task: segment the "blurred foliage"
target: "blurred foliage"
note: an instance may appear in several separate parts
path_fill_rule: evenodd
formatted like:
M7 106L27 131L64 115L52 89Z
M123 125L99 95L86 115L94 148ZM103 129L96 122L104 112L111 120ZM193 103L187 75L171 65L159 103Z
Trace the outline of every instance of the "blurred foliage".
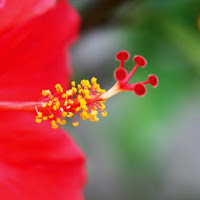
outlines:
M105 23L100 28L106 26L111 28L116 27L122 30L121 39L123 45L119 46L113 46L114 51L126 49L130 52L132 56L136 54L143 55L149 63L145 69L138 69L132 82L145 80L149 73L156 74L159 78L159 88L153 89L148 85L147 94L144 98L135 97L132 93L123 93L108 101L108 115L106 119L101 119L97 124L85 123L80 125L80 128L76 129L68 128L73 134L88 156L89 175L99 172L90 166L97 166L91 158L93 154L108 163L105 165L112 168L117 180L124 185L117 191L111 191L118 194L117 197L112 196L108 197L98 188L100 192L97 191L92 183L88 185L87 199L142 199L157 199L162 193L162 189L157 189L162 181L162 164L159 156L163 154L159 142L171 137L171 128L180 114L180 111L186 103L192 90L200 91L200 86L194 86L199 85L200 75L200 33L197 26L200 7L200 0L169 0L165 1L155 0L139 0L135 1L125 1L119 6L114 8L110 11L112 14ZM107 69L106 73L112 78L112 70L119 65L117 62L106 63ZM82 1L75 0L74 5L78 5L79 10L83 13L85 9L87 15L87 7ZM100 74L105 69L100 69L91 68L89 73ZM135 172L146 178L140 183L136 181ZM127 69L130 70L134 63L130 60L126 64ZM104 85L114 83L110 78ZM148 181L153 189L149 191L149 185L145 185ZM109 159L113 159L113 161L109 161L100 157L105 157ZM136 182L134 187L139 190L134 190L131 185ZM101 187L101 183L97 181L99 187ZM129 176L134 178L128 181ZM104 156L108 153L111 157ZM111 63L113 67L108 67ZM182 199L182 197L177 197L177 199ZM138 189L141 186L143 190Z

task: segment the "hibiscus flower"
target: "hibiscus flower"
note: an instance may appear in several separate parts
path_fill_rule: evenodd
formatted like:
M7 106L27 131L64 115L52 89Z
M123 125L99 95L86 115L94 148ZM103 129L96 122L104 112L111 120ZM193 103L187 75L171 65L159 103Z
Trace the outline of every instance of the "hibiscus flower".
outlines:
M82 152L67 133L58 127L66 122L62 117L73 117L74 121L72 126L78 126L75 115L79 116L84 120L88 119L93 122L99 121L97 108L104 118L107 114L104 103L107 99L120 92L129 91L134 91L136 95L143 96L146 92L145 84L150 84L155 88L159 82L155 75L150 75L146 81L130 84L128 82L131 77L139 66L145 67L146 61L142 56L136 56L133 58L135 65L129 73L124 69L124 62L129 59L129 53L125 51L121 51L116 55L116 59L120 62L120 66L116 69L115 74L116 83L109 91L102 90L94 77L91 79L91 83L87 80L83 80L76 86L75 81L71 82L71 89L67 89L71 72L69 58L69 47L76 38L79 29L80 19L76 12L69 4L62 0L57 3L55 0L24 0L20 1L12 0L0 0L0 63L1 67L0 80L0 155L0 199L3 200L42 200L46 199L51 200L83 200L82 191L85 181L85 158ZM56 94L50 93L56 89ZM66 59L66 47L68 47ZM41 99L41 90L43 96Z
M74 9L67 3L63 0L58 2L54 0L0 0L0 100L2 106L4 101L15 104L17 102L32 102L40 100L41 90L44 88L52 89L56 83L61 83L65 89L68 83L71 72L69 54L69 47L77 37L80 21L79 17ZM70 135L60 128L55 130L50 127L48 121L38 125L33 119L35 118L35 112L31 111L8 111L1 106L0 111L0 197L1 200L72 200L83 200L82 191L85 181L85 157ZM66 46L67 48L67 59L66 56Z

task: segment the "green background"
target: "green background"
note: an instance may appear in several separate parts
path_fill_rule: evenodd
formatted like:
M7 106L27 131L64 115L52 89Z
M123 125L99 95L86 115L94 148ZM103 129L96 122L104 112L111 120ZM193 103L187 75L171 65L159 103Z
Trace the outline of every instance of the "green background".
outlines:
M70 2L78 9L83 21L80 38L72 50L74 73L73 79L77 82L85 78L90 79L93 75L97 78L102 88L109 89L115 82L112 72L120 65L115 59L115 54L122 49L130 52L132 58L124 65L129 72L134 65L132 59L133 55L141 55L147 59L148 64L145 69L139 68L130 82L143 81L147 79L148 74L156 74L159 78L159 86L155 89L148 85L146 96L142 98L135 96L133 92L119 94L106 102L107 118L100 118L99 123L81 122L79 128L74 128L69 124L65 127L73 136L87 156L88 179L85 194L87 200L168 200L187 200L200 199L200 93L200 32L198 26L198 19L200 12L200 0L153 0L121 1L117 4L112 1L74 0ZM105 9L100 10L103 4Z

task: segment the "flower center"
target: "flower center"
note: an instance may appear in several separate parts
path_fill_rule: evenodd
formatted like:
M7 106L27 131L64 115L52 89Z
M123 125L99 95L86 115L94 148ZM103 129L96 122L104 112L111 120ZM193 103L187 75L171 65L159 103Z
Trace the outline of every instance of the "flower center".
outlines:
M75 117L78 116L84 120L88 119L93 122L99 121L99 118L97 116L99 110L104 118L108 113L104 111L105 107L104 103L106 99L101 98L102 94L106 92L105 90L101 89L99 84L97 84L97 79L93 77L91 80L91 84L88 80L82 80L81 83L76 86L74 81L71 82L72 88L64 92L62 87L60 84L56 84L55 89L56 87L56 94L52 95L51 90L42 90L42 94L44 97L44 102L40 108L36 107L37 116L36 117L36 123L40 123L44 120L51 120L51 124L54 129L58 128L58 124L63 125L67 122L64 118L73 118L74 122L71 124L76 127L80 124L77 122Z

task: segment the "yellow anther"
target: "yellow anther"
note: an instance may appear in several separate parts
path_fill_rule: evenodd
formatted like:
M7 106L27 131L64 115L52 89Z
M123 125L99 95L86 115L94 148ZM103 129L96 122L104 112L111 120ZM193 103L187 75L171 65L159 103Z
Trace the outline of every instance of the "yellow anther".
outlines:
M56 105L54 105L53 108L54 111L57 111L58 109Z
M56 122L57 121L53 120L52 119L51 124L56 124Z
M58 109L60 108L60 102L56 102L56 104L55 104Z
M57 92L59 93L63 93L63 89L61 85L60 84L56 84L55 87Z
M95 121L98 122L99 120L100 119L95 116Z
M104 110L105 108L105 104L100 104L101 108L101 110Z
M66 99L64 102L64 106L67 106L68 103Z
M80 89L78 90L79 94L82 94L84 90L82 89Z
M42 104L42 108L46 108L48 104L47 102L46 102Z
M68 102L68 103L72 105L74 103L73 100L69 99Z
M82 108L78 107L75 109L75 112L81 111L79 110Z
M91 118L90 119L91 122L95 122L95 118L93 117Z
M59 125L61 123L61 119L59 118L57 118L56 121Z
M89 80L86 80L85 82L88 87L90 84Z
M80 95L77 96L78 102L81 98L82 100L82 96Z
M87 109L89 108L85 105L82 105L80 106L82 110L83 109L85 111L89 110Z
M73 93L77 93L77 88L73 87L72 88Z
M36 123L41 123L42 121L43 120L36 117L35 120Z
M58 125L57 124L53 124L52 127L53 129L57 129L58 127Z
M80 107L81 109L85 109L87 107L85 103L80 103Z
M42 112L38 112L38 113L37 117L40 118L42 118Z
M101 89L101 93L105 93L107 91L105 89Z
M50 90L42 90L42 94L43 96L47 96L51 95L51 94Z
M62 117L67 117L68 113L64 111L62 113Z
M56 102L60 99L58 97L54 97L53 100L55 102Z
M58 127L58 126L55 120L52 120L51 123L53 129L57 129Z
M71 84L74 88L75 86L75 81L72 81Z
M69 96L72 96L73 95L73 91L72 90L68 90L67 92L66 90L66 94Z
M44 91L43 89L41 93L44 97L46 94L45 89Z
M80 99L78 99L80 104L86 104L86 100L82 98Z
M84 111L79 115L83 116L87 116L89 114L85 111Z
M101 113L102 118L103 117L106 117L107 115L107 111L105 111Z
M47 105L50 106L52 106L53 102L52 104L52 101L49 101Z
M56 89L61 87L61 85L60 84L56 84L55 87Z
M86 88L91 88L91 85L89 81L84 79L81 81L82 88L83 86L86 90Z
M66 124L66 120L63 119L60 123L62 125Z
M54 114L50 114L49 116L49 120L50 119L54 118Z
M91 114L92 116L96 116L98 113L98 111L94 110L92 110Z
M85 120L88 116L88 113L85 111L84 111L80 113L80 117L83 119L84 118Z
M88 107L86 106L83 108L81 109L84 111L88 111Z
M73 115L72 111L71 113L70 111L67 116L69 118L71 118Z
M97 94L102 93L102 89L100 88L99 87L96 91L99 93Z
M86 100L87 99L91 99L91 96L89 95L85 95Z
M80 108L83 109L86 107L86 104L82 103L80 103Z
M65 92L63 95L62 93L62 98L67 98L67 94Z
M98 84L94 84L93 87L95 89L100 89L100 85Z
M88 95L90 94L90 91L87 89L83 91L83 94Z
M94 84L97 82L97 78L93 77L92 76L91 83Z
M79 83L78 85L78 89L81 89L81 85Z
M79 122L72 122L72 124L75 128L76 127L79 125Z
M48 116L43 116L42 120L43 119L44 120L48 120Z
M85 82L85 79L81 80L81 84L82 86Z

